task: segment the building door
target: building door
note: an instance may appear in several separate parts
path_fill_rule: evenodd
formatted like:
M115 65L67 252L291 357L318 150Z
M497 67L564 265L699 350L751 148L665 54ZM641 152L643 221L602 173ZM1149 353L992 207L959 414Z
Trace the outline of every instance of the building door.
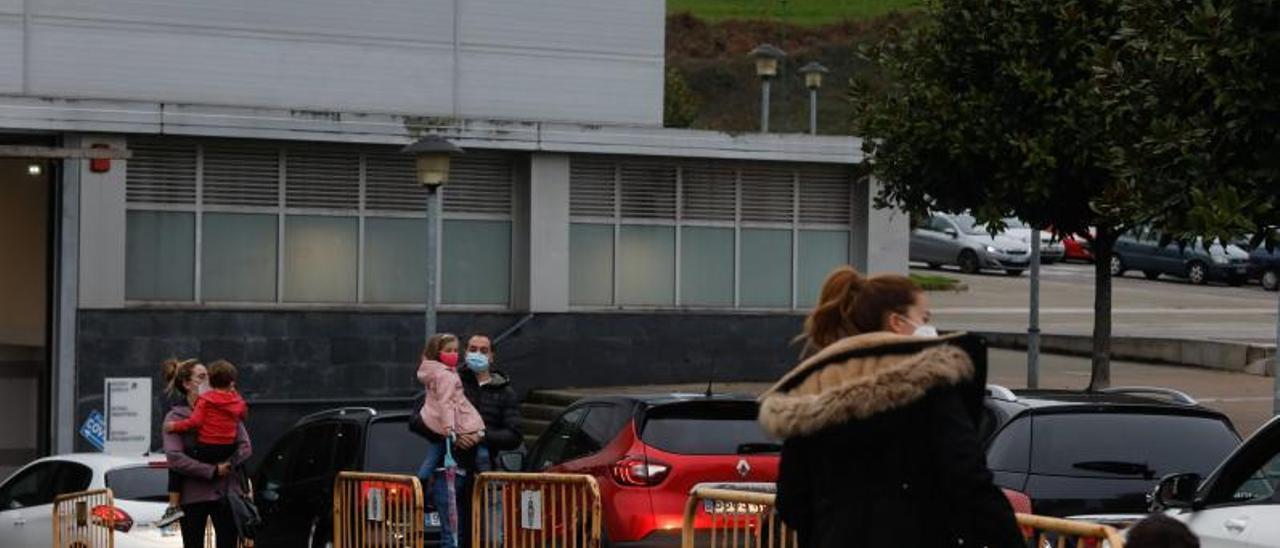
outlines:
M0 243L0 331L0 479L5 478L46 450L48 437L49 354L50 326L52 203L54 178L50 172L52 164L48 160L0 157Z

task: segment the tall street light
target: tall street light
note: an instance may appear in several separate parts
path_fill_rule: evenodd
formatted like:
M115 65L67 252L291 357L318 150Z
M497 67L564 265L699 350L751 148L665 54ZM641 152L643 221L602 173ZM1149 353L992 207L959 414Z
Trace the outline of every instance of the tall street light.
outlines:
M786 57L786 52L768 43L756 47L748 55L755 60L756 75L760 78L762 83L761 106L761 132L765 133L769 132L769 121L771 81L777 74L779 62Z
M799 70L800 74L804 75L805 80L805 84L810 93L809 118L809 128L810 134L817 135L817 109L818 91L822 85L824 75L829 73L828 69L816 61L807 64Z
M462 148L437 135L429 135L401 149L401 153L415 155L417 182L426 188L425 218L426 226L426 287L425 336L429 337L436 333L437 320L436 313L437 274L436 269L436 262L439 234L438 225L440 216L438 190L449 180L451 156L464 152Z

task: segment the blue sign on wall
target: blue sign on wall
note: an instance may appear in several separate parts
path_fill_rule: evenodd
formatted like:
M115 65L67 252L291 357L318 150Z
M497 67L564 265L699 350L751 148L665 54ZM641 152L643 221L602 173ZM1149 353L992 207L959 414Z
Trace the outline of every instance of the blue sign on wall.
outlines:
M99 410L93 410L80 429L80 435L84 438L99 451L104 450L105 442L105 419Z

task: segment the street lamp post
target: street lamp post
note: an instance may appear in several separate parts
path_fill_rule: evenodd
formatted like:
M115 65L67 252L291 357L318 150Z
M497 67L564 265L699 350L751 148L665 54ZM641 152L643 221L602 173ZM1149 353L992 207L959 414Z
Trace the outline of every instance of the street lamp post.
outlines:
M786 53L775 46L766 43L758 46L750 52L749 56L755 60L756 73L762 82L761 105L761 132L765 133L769 132L771 80L777 75L779 61L786 57Z
M814 60L798 70L805 78L805 84L810 93L809 118L809 130L811 135L817 135L817 110L818 90L821 88L824 75L829 73L829 69Z
M400 152L414 155L416 159L416 173L418 183L424 186L426 191L425 215L426 233L426 282L425 311L425 337L429 337L436 333L437 320L436 309L437 282L436 261L439 233L439 189L448 181L452 156L464 152L461 148L449 141L437 135L428 135L403 148Z

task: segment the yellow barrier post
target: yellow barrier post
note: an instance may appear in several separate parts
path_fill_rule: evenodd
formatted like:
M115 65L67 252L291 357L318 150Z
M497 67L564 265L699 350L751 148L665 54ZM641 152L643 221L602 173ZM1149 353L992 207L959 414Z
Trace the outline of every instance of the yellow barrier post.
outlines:
M599 487L594 477L588 475L488 472L478 475L473 488L471 518L473 548L546 547L598 548L601 542L602 506Z
M1108 526L1087 522L1026 514L1017 514L1017 523L1025 529L1030 529L1035 540L1034 546L1038 548L1049 546L1046 533L1057 536L1057 546L1064 548L1071 539L1075 539L1075 546L1082 548L1089 546L1101 546L1104 541L1111 548L1124 548L1124 539L1116 529Z
M797 535L783 523L774 510L775 495L771 493L701 486L697 486L691 492L686 502L682 532L682 548L694 548L697 543L698 508L702 508L707 517L704 521L703 534L709 536L711 546L788 548L799 546Z
M61 495L55 498L52 510L53 548L114 548L114 524L111 520L113 515L113 495L109 489L99 489ZM99 512L94 510L101 507L109 509Z
M335 481L333 504L333 547L338 548L364 548L370 546L394 548L422 548L424 540L424 501L422 485L417 477L404 475L341 472Z

